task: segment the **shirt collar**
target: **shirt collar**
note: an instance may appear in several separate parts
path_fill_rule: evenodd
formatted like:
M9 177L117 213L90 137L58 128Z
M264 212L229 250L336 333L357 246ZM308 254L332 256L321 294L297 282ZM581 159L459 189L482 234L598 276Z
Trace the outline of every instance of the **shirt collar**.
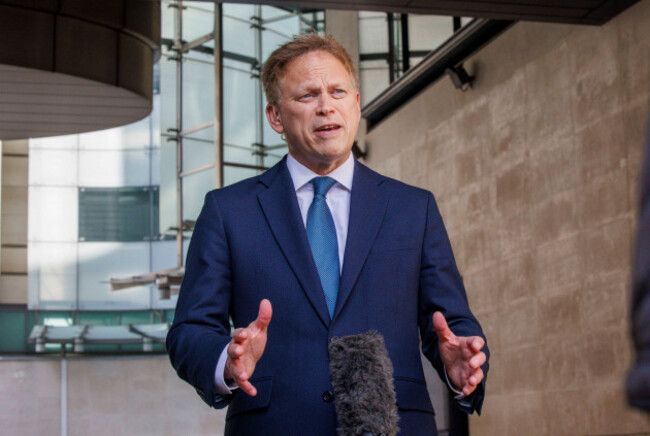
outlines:
M305 185L309 183L314 177L320 177L320 175L314 172L300 163L289 153L287 156L287 167L289 171L294 185L294 189L297 191ZM338 183L350 191L351 190L354 172L354 158L351 152L349 156L345 162L326 176L333 178Z

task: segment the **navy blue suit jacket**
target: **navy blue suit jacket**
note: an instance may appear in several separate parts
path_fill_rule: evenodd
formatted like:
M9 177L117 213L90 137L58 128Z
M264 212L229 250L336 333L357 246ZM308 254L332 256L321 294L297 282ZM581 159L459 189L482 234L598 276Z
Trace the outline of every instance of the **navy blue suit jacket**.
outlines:
M376 330L382 334L394 368L394 379L400 416L400 426L404 435L435 434L434 413L425 384L420 355L420 347L444 380L443 366L439 357L437 337L432 324L432 313L442 311L455 334L465 336L484 335L470 310L443 223L431 193L379 175L356 161L352 188L348 234L339 292L334 315L330 318L316 268L312 257L290 174L284 159L262 175L208 193L192 237L174 321L167 338L168 353L179 376L194 386L202 399L214 408L228 405L226 435L335 435L336 421L334 405L326 393L332 391L328 367L328 345L330 338ZM220 352L230 341L230 316L235 327L245 327L256 318L260 300L266 298L272 302L273 310L266 348L251 379L259 394L253 398L238 390L229 396L216 395L213 383L214 372ZM473 410L480 411L485 389L484 382L470 398Z

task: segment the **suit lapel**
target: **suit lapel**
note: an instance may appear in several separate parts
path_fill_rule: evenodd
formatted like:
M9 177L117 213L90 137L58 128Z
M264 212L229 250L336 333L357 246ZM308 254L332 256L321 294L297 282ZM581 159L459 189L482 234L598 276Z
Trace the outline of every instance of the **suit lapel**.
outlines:
M311 255L309 244L297 201L294 186L286 164L286 157L282 161L260 177L260 182L267 187L258 194L258 200L274 236L284 255L301 285L302 288L326 328L330 326L330 318L319 277Z
M385 215L388 199L385 195L381 195L380 184L386 179L363 165L355 161L355 170L352 187L348 233L344 258L344 262L335 311L333 316L335 320L347 300L365 262Z

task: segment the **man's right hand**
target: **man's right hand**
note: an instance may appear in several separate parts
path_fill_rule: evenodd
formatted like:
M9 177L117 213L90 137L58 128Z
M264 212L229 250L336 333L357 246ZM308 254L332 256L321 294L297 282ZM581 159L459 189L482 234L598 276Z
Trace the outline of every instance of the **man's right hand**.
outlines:
M256 364L261 357L264 351L267 339L267 328L271 320L272 314L272 307L269 300L265 299L260 302L258 315L257 319L247 326L249 327L236 329L233 333L233 338L227 348L227 359L224 371L224 379L228 382L233 381L245 392L250 396L254 396L258 393L253 385L248 381L255 369Z

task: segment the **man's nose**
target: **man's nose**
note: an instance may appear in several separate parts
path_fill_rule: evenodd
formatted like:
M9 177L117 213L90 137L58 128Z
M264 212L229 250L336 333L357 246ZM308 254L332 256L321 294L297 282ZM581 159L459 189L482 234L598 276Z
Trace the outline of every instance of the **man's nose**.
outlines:
M327 93L321 93L319 97L318 103L318 113L323 115L327 115L333 111L333 100L332 96Z

